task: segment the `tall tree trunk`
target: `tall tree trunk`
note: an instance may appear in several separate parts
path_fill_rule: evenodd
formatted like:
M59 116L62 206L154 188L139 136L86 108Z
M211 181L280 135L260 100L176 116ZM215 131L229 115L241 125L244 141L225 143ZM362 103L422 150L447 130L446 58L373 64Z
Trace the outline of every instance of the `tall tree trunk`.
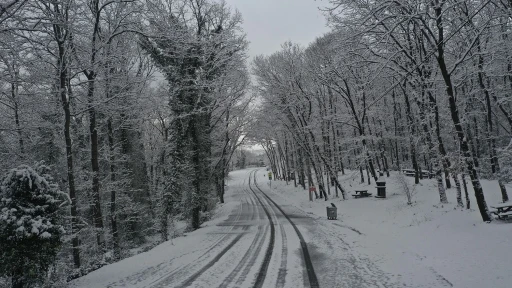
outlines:
M425 165L431 170L435 167L428 167L431 166L435 166L436 170L436 178L438 186L438 190L440 197L440 203L448 203L446 192L443 183L441 174L444 163L448 160L443 155L444 147L442 143L442 139L438 138L438 148L441 147L440 150L439 157L436 156L435 147L430 131L431 130L428 124L426 115L424 111L426 107L425 108L424 100L427 93L430 98L433 96L428 92L427 92L429 87L424 83L421 87L422 100L417 99L418 106L420 107L420 118L421 126L423 130L424 136L428 146L428 151L430 162L430 166L426 159L424 154L425 161ZM435 105L430 100L430 106Z
M300 183L305 191L306 189L307 191L308 187L306 187L305 178L306 178L305 167L304 160L305 162L303 150L300 146L298 149L298 155L299 159L298 159L300 167L299 169L300 173Z
M400 134L398 128L397 119L397 115L399 112L397 108L398 106L396 102L396 97L395 90L392 91L393 107L393 111L394 129L394 133L395 139L394 143L396 155L396 166L399 172L401 172L400 162L399 151L398 142L398 138Z
M193 145L192 150L192 158L191 156L192 163L191 163L194 171L194 175L192 179L192 186L193 190L192 199L192 227L194 230L199 229L200 225L200 213L202 204L201 185L201 171L200 166L206 164L200 162L200 156L199 131L197 120L190 120L189 127ZM193 119L197 117L192 116Z
M483 92L485 97L487 126L488 130L487 136L488 136L491 165L491 170L495 178L497 178L501 194L502 194L502 200L505 204L509 200L506 188L502 181L500 173L500 168L497 155L495 139L493 133L493 125L491 101L490 93L484 83L483 60L481 53L479 53L478 71L478 79L479 85ZM477 37L477 44L478 52L481 52L479 37Z
M111 192L110 190L111 197L110 202L110 219L112 228L112 236L114 255L115 260L120 258L120 254L119 235L117 226L116 205L116 173L115 158L114 137L113 132L112 121L111 117L107 120L108 138L110 156L109 160L110 168Z
M173 136L169 141L169 130L165 125L165 120L160 118L160 123L162 127L163 146L160 152L158 170L159 175L157 180L159 180L156 186L160 199L158 217L159 215L159 229L162 242L168 241L169 216L172 216L172 193L178 189L176 183L177 183L176 174L178 174L179 165L175 158L179 152L177 150L179 149L175 142L177 139ZM170 130L175 134L172 136L180 135L181 122L175 122L174 130ZM167 167L168 163L166 156L168 153L171 163L170 167L171 171L169 172ZM169 151L166 148L170 146Z
M372 185L371 184L370 169L369 168L368 161L366 165L367 177L368 181L368 185Z
M400 171L401 170L400 167L400 159L399 154L398 141L399 140L395 139L395 143L393 144L395 144L396 156L397 169Z
M444 174L446 186L447 190L451 188L451 183L449 175L449 169L451 164L447 156L446 149L445 149L443 140L441 136L439 111L436 99L431 92L427 92L429 97L430 102L430 106L434 109L435 127L435 131L437 139L439 153L442 158L442 166L444 170Z
M465 207L464 206L462 199L462 194L460 182L457 174L456 175L455 173L453 178L456 186L457 196L457 206L461 207Z
M94 224L96 231L97 244L100 249L103 253L106 249L103 232L104 227L103 222L101 205L99 181L99 158L98 135L96 119L96 110L94 101L95 81L96 76L94 72L91 72L88 76L88 89L87 95L88 103L89 121L91 162L92 172L92 194L93 200L92 207Z
M75 268L80 268L81 264L80 255L80 244L78 236L79 230L76 193L75 184L72 144L71 133L70 129L71 121L70 100L67 92L68 76L68 61L69 53L68 49L70 35L66 28L57 24L53 26L54 37L57 41L58 49L58 57L57 62L59 82L59 92L64 113L64 135L66 146L67 173L69 194L71 201L70 209L71 219L72 247L73 263ZM67 7L62 7L63 12L57 4L53 4L53 12L58 15L62 16L66 15L67 20Z
M442 17L443 13L442 6L439 0L435 0L433 10L434 8L437 17L436 24L438 32L437 47L437 61L444 81L446 86L446 92L448 96L451 117L458 137L460 142L460 147L466 162L467 170L471 179L480 213L483 221L488 222L492 221L492 218L489 212L481 184L471 156L469 150L467 139L463 130L458 111L458 108L455 99L453 83L444 58L444 26Z
M160 204L160 215L159 219L160 229L161 238L162 242L168 241L168 225L169 209L166 195L165 186L167 179L167 170L165 167L166 163L165 159L165 155L166 151L165 150L161 152L160 162L162 172L160 184L160 188L158 189L162 195L162 201Z
M20 124L19 115L19 107L18 103L19 99L19 82L18 84L19 78L19 70L15 64L15 62L13 59L12 68L14 75L12 75L11 84L11 95L13 102L14 114L16 129L18 135L18 139L20 148L20 154L23 159L24 157L25 151L24 147L24 143Z
M102 254L106 251L103 231L104 227L103 222L101 205L99 181L100 174L99 169L99 158L98 135L96 119L95 87L95 83L97 75L95 69L96 65L96 56L99 51L97 47L97 41L99 37L100 29L100 13L99 0L94 0L89 4L94 18L94 25L92 33L91 43L90 70L84 70L84 73L88 80L87 95L87 101L89 117L90 145L92 176L92 195L93 199L92 204L93 220L96 231L97 244Z
M308 181L308 186L310 187L314 187L313 176L312 178L311 169L311 164L310 157L308 156L306 156L306 169ZM318 199L319 197L316 190L315 191L315 199ZM307 155L307 152L306 153Z
M220 176L221 180L220 187L218 187L218 194L220 202L221 203L225 203L224 198L225 189L224 188L224 179L226 178L227 162L226 160L227 156L227 149L230 141L229 132L229 124L230 110L230 106L228 106L226 110L226 115L224 121L225 121L224 128L225 129L224 136L224 144L222 152L221 151Z
M291 156L291 161L293 176L294 183L294 187L297 188L297 177L298 179L297 170L297 162L296 158L297 156L297 152L294 144L292 140L291 142L291 151L292 149Z
M409 150L411 154L411 159L413 167L415 171L415 184L419 184L419 172L420 174L419 168L414 141L413 137L415 133L414 124L413 118L411 110L411 107L405 84L402 87L405 102L406 106L406 113L408 126L410 127L409 144Z
M462 175L462 181L465 193L466 205L466 209L470 209L470 201L468 191L467 185L465 177L467 175L463 174Z
M500 188L500 191L502 195L502 199L503 203L505 203L509 201L508 195L507 192L506 187L503 181L499 177L498 182L498 184Z
M116 175L114 133L111 113L107 120L107 131L109 150L110 179L111 183L110 200L110 217L113 247L114 255L114 259L120 259L120 246L118 229L117 225L116 198ZM105 82L105 91L107 99L111 99L113 95L111 83L115 71L114 67L110 67L111 63L110 59L111 53L111 43L107 42L106 53L107 60L105 63L105 73L106 77Z
M448 202L444 186L442 178L441 163L439 163L438 166L439 166L436 170L436 179L439 193L440 197L440 202L443 203L448 203Z

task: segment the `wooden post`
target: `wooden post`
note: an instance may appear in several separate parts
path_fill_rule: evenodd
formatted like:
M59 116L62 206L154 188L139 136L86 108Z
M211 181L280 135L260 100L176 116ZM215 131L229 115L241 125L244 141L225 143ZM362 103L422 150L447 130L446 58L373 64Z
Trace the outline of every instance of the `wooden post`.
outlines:
M309 201L313 202L311 201L313 201L313 196L312 196L315 191L316 193L316 188L313 186L312 185L309 189Z

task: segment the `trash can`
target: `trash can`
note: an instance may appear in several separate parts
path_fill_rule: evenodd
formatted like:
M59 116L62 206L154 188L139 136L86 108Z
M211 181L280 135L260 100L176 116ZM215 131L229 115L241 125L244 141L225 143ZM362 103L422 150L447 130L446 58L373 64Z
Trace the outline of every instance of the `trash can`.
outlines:
M376 181L377 187L376 185L377 191L377 195L374 197L379 198L386 198L386 182L384 181Z
M328 220L336 220L337 218L337 208L335 207L326 207L327 209L327 216Z

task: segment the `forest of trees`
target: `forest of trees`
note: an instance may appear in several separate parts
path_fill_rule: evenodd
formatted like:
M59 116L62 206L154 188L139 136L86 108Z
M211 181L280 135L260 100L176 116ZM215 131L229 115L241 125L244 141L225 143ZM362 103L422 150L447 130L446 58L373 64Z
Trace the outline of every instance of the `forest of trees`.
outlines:
M173 230L173 219L187 222L189 229L198 229L218 202L223 202L224 184L231 157L241 142L243 131L249 120L246 114L253 100L247 92L250 82L246 61L247 42L241 26L242 16L221 1L205 0L33 0L1 0L0 5L0 173L2 181L10 181L11 169L43 163L48 167L59 190L70 196L60 207L65 231L56 262L50 267L51 273L38 280L53 287L105 265L131 255L130 249L152 245L168 240ZM33 279L24 279L14 268L5 270L0 276L12 277L14 287L28 287Z
M361 182L376 181L380 172L413 168L417 184L425 173L436 178L440 203L447 203L445 189L456 187L458 206L470 208L468 196L464 204L462 188L472 187L483 222L492 220L480 181L484 179L496 180L504 203L509 200L506 187L512 180L512 1L428 0L363 1L331 0L320 2L332 30L305 47L288 42L272 55L256 57L253 62L254 99L246 56L248 44L242 29L242 16L220 0L0 0L0 179L2 183L0 207L0 243L18 231L10 219L22 215L11 204L19 191L47 197L52 217L43 218L54 231L51 237L36 229L24 236L48 244L47 254L41 253L37 273L23 274L23 260L16 267L0 259L0 284L10 281L14 287L44 286L58 287L97 268L130 256L133 248L145 249L171 238L175 220L184 221L190 230L198 229L218 203L224 203L225 181L235 154L246 138L256 141L264 148L275 176L302 186L318 186L319 198L348 196L337 176L347 170L358 171ZM246 154L239 149L236 167L246 167ZM44 211L27 209L33 216ZM26 249L38 249L32 242ZM44 185L32 186L33 180ZM258 110L248 113L258 103Z
M319 188L320 196L327 198L333 188L336 196L347 197L344 189L337 179L338 173L345 173L345 169L359 170L362 183L379 177L377 172L410 168L415 170L415 183L419 183L424 171L437 179L440 203L447 203L445 188L457 187L457 205L464 206L461 186L473 188L481 216L484 221L492 220L480 182L482 178L498 181L503 202L508 201L506 186L512 179L512 1L489 0L485 1L436 0L360 1L330 0L324 10L332 30L304 48L292 43L283 44L282 50L268 56L261 56L255 59L253 69L262 103L252 130L266 150L273 171L279 178L296 179L306 189L306 182ZM326 184L323 175L332 180ZM465 204L468 209L470 205L468 198Z

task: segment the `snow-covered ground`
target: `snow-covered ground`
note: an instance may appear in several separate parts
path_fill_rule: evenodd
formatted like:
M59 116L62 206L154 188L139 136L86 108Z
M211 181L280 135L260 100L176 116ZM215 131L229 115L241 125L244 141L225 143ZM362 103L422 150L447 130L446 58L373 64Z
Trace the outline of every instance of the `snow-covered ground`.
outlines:
M450 204L440 205L434 180L423 180L414 190L413 205L407 205L405 196L399 188L396 173L387 178L387 199L366 198L352 199L353 191L360 188L376 194L374 185L359 184L359 175L350 173L340 177L349 199L332 198L326 202L322 200L308 201L308 192L294 187L293 182L273 181L270 189L266 171L261 169L256 172L257 185L276 202L297 226L307 243L312 262L321 287L509 287L512 282L512 250L509 243L512 238L512 223L498 221L488 224L482 222L477 209L467 210L456 207L455 189L447 190ZM281 212L259 193L253 193L249 186L249 174L253 169L230 172L225 205L219 206L214 217L200 229L162 244L149 251L104 267L70 283L72 287L253 287L259 274L271 236L268 217L262 207L266 207L274 224L275 240L263 287L307 287L309 283L299 239L293 228ZM499 203L500 195L496 182L482 181L489 204ZM326 207L333 203L338 207L338 220L326 220ZM476 208L476 201L470 190L472 206ZM412 186L413 178L406 178Z
M70 287L149 287L153 286L167 277L172 276L181 268L193 269L190 267L184 267L188 264L193 264L206 250L211 249L215 252L218 241L223 239L220 231L224 231L232 227L227 227L217 226L228 219L231 214L241 208L241 202L238 194L231 193L236 187L240 187L246 179L239 177L235 176L234 180L229 182L231 186L226 196L226 203L218 207L211 221L203 224L201 229L192 232L163 243L148 251L123 260L119 262L106 266L74 281L70 283Z
M253 193L249 186L250 169L231 173L226 198L226 204L220 206L212 220L202 225L200 229L162 244L149 251L104 267L70 283L70 287L253 287L259 277L264 287L301 287L304 282L304 270L301 263L300 244L297 238L285 236L293 235L294 231L284 218L279 216L259 192ZM266 255L271 255L266 269L263 274L261 268ZM272 218L274 225L270 225L268 217ZM272 242L272 250L267 249Z
M327 202L319 199L309 203L308 192L299 187L295 188L292 181L288 185L283 181L272 181L272 196L280 201L289 203L316 219L319 224L340 234L344 242L360 257L366 258L385 272L392 286L401 285L412 287L512 287L512 251L510 242L512 238L512 222L495 221L490 224L482 223L470 183L468 187L472 206L471 210L456 208L456 188L447 190L449 204L441 205L434 180L423 180L415 188L412 205L407 205L406 195L401 191L396 173L392 173L390 178L383 177L387 180L387 199L366 198L354 199L351 195L357 189L366 189L375 196L376 190L375 185L360 184L358 173L349 172L340 178L343 186L348 192L348 201L333 197ZM500 203L501 196L497 183L483 180L482 185L489 205ZM338 220L326 220L326 207L333 202L338 208ZM259 178L266 183L260 186L269 191L268 181L260 171ZM413 177L405 177L412 188ZM509 194L512 192L508 185Z

